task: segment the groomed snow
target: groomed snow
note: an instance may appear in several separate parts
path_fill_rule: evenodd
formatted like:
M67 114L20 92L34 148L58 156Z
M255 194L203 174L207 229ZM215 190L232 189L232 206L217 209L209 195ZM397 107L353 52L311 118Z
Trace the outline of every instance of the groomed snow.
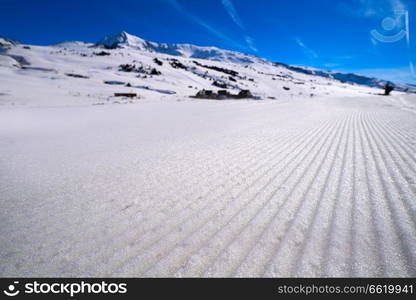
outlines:
M9 108L0 110L0 160L1 178L0 275L5 276L331 276L416 276L415 194L416 190L415 114L373 96L362 99L324 98L281 102L217 101L144 102L140 105L124 105L44 108Z

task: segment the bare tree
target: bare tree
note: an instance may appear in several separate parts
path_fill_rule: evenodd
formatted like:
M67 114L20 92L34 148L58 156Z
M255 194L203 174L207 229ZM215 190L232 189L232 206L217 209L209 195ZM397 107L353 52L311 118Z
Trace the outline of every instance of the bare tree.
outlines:
M390 94L394 89L394 87L388 83L387 83L384 88L385 90L385 94L383 95L389 96Z

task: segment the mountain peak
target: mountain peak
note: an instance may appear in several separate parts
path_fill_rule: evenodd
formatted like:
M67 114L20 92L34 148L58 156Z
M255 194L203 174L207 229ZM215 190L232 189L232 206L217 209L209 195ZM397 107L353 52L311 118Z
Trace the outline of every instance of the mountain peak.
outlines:
M146 41L136 36L130 34L125 31L121 31L121 32L104 37L103 39L96 43L96 45L101 46L112 49L117 48L121 48L124 46L128 46L144 50L146 47Z
M121 32L104 37L103 39L96 43L96 46L101 46L109 49L122 48L126 48L176 56L211 60L218 61L225 61L237 63L252 63L260 60L264 62L262 59L249 55L233 51L221 49L211 46L198 46L190 44L175 44L151 42L130 34L125 31L121 31Z
M2 36L0 36L0 47L6 47L15 46L19 44L21 43L15 40L9 39Z

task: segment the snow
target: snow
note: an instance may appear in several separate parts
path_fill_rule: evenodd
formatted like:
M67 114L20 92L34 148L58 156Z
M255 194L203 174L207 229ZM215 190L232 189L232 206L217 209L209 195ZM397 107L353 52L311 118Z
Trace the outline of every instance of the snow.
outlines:
M215 47L198 46L189 44L174 44L151 42L132 35L124 31L119 33L105 37L97 43L97 46L102 46L106 48L116 49L117 48L123 48L146 51L163 54L186 57L186 58L207 59L217 61L225 61L237 63L242 63L265 62L265 60L257 57L233 51L226 50Z
M242 89L249 89L254 95L264 98L273 97L280 100L302 97L335 95L350 96L366 96L383 91L360 86L353 86L331 79L294 72L282 66L276 66L269 62L258 59L256 63L235 63L233 59L241 54L235 53L233 57L226 53L223 61L216 61L192 58L200 52L187 53L188 57L178 57L129 47L110 50L91 47L91 45L79 42L64 42L66 43L48 47L30 46L29 50L22 45L13 47L7 51L5 55L1 55L0 74L4 83L0 88L0 93L6 94L0 97L0 105L59 106L101 104L111 104L116 100L111 96L116 92L132 93L139 92L142 99L152 99L159 96L157 90L169 90L182 97L188 97L196 94L198 90L205 89L219 90L211 84L216 80L220 80L228 84L230 92L236 93ZM159 76L149 76L138 78L135 72L123 72L118 69L121 64L134 64L154 68L163 74ZM230 80L228 74L199 66L194 61L202 65L221 67L238 72L235 82ZM116 87L104 84L105 81L116 81L128 83L132 86L149 86L148 90L138 90L133 87L122 86ZM173 58L178 60L188 68L187 70L173 68L170 63ZM89 77L89 79L67 77L66 73L77 74ZM110 56L96 56L102 50L109 52ZM164 63L161 67L153 61L157 58ZM21 89L22 83L29 88ZM290 88L284 91L284 87ZM35 98L33 92L37 93Z
M0 55L0 67L14 68L19 67L19 63L12 57L8 56Z
M416 95L395 92L391 97L379 96L380 90L301 73L263 61L247 64L227 60L217 61L174 56L126 47L110 50L93 48L80 42L68 42L48 47L15 45L0 57L0 232L0 275L5 277L72 276L202 277L351 276L416 276L416 158ZM196 65L193 59L204 65L221 67L239 72L229 91L234 93L241 89L249 89L263 100L205 100L188 98L202 88L216 90L209 78L219 78L227 82L229 75ZM119 71L119 65L134 62L161 70L162 75L143 78L143 74ZM130 99L113 97L115 92L135 92L141 97ZM179 59L188 69L174 69L169 63L172 58ZM131 87L105 84L104 80L130 83ZM23 57L28 64L16 66L12 57ZM96 56L94 52L110 51L111 56ZM67 73L83 75L89 78L69 77ZM161 59L163 66L155 64L153 58Z
M124 31L121 32L113 35L111 35L106 37L97 43L97 45L101 45L108 48L116 48L124 46L130 47L134 48L138 50L146 50L146 41L138 37L131 35Z

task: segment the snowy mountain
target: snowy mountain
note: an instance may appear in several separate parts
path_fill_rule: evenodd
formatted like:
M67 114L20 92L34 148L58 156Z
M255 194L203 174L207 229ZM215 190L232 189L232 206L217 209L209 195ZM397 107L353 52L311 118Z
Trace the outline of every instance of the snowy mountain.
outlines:
M124 31L122 31L122 32L104 37L104 38L95 44L98 46L102 46L108 49L114 49L118 48L129 47L134 48L140 50L147 50L148 48L148 42L138 37L131 35Z
M346 73L331 71L327 71L309 67L297 66L289 65L282 63L278 62L274 65L285 67L290 70L306 74L318 76L326 78L331 78L346 83L362 85L370 87L379 88L383 88L387 84L395 87L395 90L402 91L416 92L415 87L409 84L398 84L393 82L372 77L369 77L352 73Z
M19 42L14 40L8 39L4 37L0 36L0 53L6 49L16 45L20 44Z
M214 47L204 47L187 44L173 44L150 42L128 33L124 31L122 32L104 37L103 39L96 43L96 46L101 46L107 49L127 48L164 54L189 58L206 59L216 61L224 61L238 63L247 63L264 62L266 61L257 57L233 51L225 50Z
M211 99L232 99L247 98L267 100L280 100L331 96L340 97L351 97L382 94L383 81L356 75L323 71L274 63L254 56L212 47L203 47L187 44L170 44L150 42L124 32L106 37L95 44L75 41L48 46L25 45L6 39L0 39L0 73L3 83L0 88L0 104L51 105L51 99L55 99L53 105L103 104L112 103L130 103L147 99L185 99L190 100L193 96ZM124 97L127 94L134 95L133 99ZM21 88L24 83L25 89Z
M217 61L224 61L238 63L269 63L268 61L251 55L243 54L238 52L220 49L215 47L203 47L187 44L173 44L150 42L123 31L116 34L107 36L95 44L108 49L125 48L129 48L189 58L196 58ZM335 79L343 82L368 86L378 88L383 88L387 83L393 86L398 90L402 91L413 90L410 86L397 84L392 82L371 77L364 76L351 73L345 73L321 70L308 67L297 66L293 66L281 63L276 63L276 65L284 66L290 70L297 72L329 78Z

